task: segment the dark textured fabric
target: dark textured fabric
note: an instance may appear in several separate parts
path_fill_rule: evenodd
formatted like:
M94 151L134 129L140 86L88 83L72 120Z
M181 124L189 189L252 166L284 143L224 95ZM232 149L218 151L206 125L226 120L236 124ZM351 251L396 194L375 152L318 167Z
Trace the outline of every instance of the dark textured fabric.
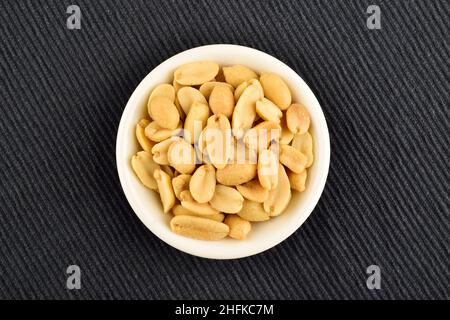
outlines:
M1 104L0 127L0 298L150 298L276 298L295 299L450 298L449 279L449 180L449 16L449 1L264 1L197 1L75 1L0 1L0 82ZM253 257L230 261L215 261L190 256L168 246L146 229L130 208L120 187L115 164L115 138L121 114L133 90L150 70L169 57L188 48L210 43L236 43L260 49L284 61L304 78L318 97L328 121L332 151L330 173L322 198L311 216L297 232L275 248ZM82 272L82 290L66 290L66 267L72 264L80 265ZM79 4L82 14L82 30L68 30L66 9L69 4ZM381 266L381 291L366 288L366 267L373 264ZM372 3L381 7L381 30L368 30L366 9Z

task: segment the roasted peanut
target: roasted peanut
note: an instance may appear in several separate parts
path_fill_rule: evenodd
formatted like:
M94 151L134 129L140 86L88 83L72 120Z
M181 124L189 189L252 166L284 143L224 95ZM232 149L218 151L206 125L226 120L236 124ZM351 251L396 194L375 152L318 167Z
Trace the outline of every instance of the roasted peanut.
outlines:
M190 87L182 87L177 93L177 98L181 107L186 115L188 114L191 107L194 102L199 102L207 105L207 101L203 94L198 90L194 88Z
M258 76L254 71L244 66L240 65L233 65L235 66L227 67L223 67L223 72L225 79L225 81L231 85L236 88L238 86L243 82L252 79L256 79Z
M279 124L275 122L267 121L263 121L246 132L244 136L243 140L246 146L250 149L259 150L263 150L268 147L272 140L278 140L281 132L281 128Z
M205 203L209 201L213 198L215 190L216 184L216 173L214 167L211 165L202 165L195 171L190 180L189 187L190 192L192 196L197 202L201 203Z
M233 93L231 89L225 86L215 86L210 95L209 100L209 105L213 113L217 115L222 114L228 117L232 116L235 103Z
M280 144L284 144L286 145L290 144L294 136L294 135L288 128L286 122L286 118L284 115L281 119L280 125L281 127L281 131Z
M206 149L209 159L214 166L219 169L224 168L227 164L231 151L231 140L232 138L230 133L231 127L228 118L222 114L212 116L207 120L207 125L200 138L199 139L199 147L202 149Z
M248 221L266 221L270 219L270 215L264 210L263 205L262 203L257 202L245 199L242 208L237 214L239 216L244 219Z
M220 212L212 208L209 203L200 203L194 200L189 190L185 190L180 193L180 197L181 205L185 208L191 211L195 212L200 215L214 215L220 213Z
M266 74L262 74L260 78L260 82L263 88L265 97L266 97L278 106L282 110L288 109L291 104L291 93L287 85L281 77L271 73Z
M179 139L179 140L172 143L169 147L167 153L167 159L170 165L176 169L179 172L183 174L191 174L195 169L196 163L194 147L183 139Z
M136 137L138 141L138 142L144 151L151 152L151 148L153 147L154 143L147 138L145 134L145 130L146 128L150 123L150 121L146 119L141 119L136 126Z
M237 185L236 187L243 197L249 200L261 203L265 201L267 199L268 195L268 189L264 188L260 183L258 179L255 179L241 185Z
M160 166L154 162L152 157L150 153L146 151L141 151L132 157L131 161L131 165L134 171L144 186L157 191L157 184L154 178L153 174L155 170L160 169Z
M278 184L278 169L279 165L278 156L271 150L265 150L262 151L259 155L258 162L258 178L260 183L262 187L268 190L272 190L276 188Z
M205 126L210 113L210 110L207 104L202 103L198 102L194 102L189 111L186 117L184 125L185 133L185 139L192 144L197 143L198 139L201 132Z
M255 85L258 89L260 93L260 99L262 100L264 97L264 91L262 86L259 80L257 79L251 79L249 80L248 81L249 85Z
M157 163L161 165L169 165L169 162L167 157L167 153L170 146L174 141L177 141L171 138L166 140L165 140L156 144L152 147L153 160Z
M307 132L310 124L310 118L309 113L303 105L299 104L292 104L289 108L286 113L286 119L287 125L290 131L295 134L303 134Z
M234 96L235 102L237 102L245 89L249 86L249 82L245 81L238 86L236 88L234 92Z
M164 213L169 212L175 203L175 196L174 194L170 176L166 173L160 169L156 169L154 172L154 177L156 181L163 208Z
M218 184L215 188L215 192L213 198L209 202L212 207L217 210L225 213L232 214L236 213L240 211L242 207L244 199L242 195L234 188Z
M219 66L217 63L206 61L199 61L182 65L174 72L174 77L179 84L192 86L195 85L200 85L206 82L213 80L219 71Z
M233 134L239 139L244 135L245 131L251 128L256 116L256 102L261 98L259 89L257 85L253 84L247 87L242 94L237 103L234 109L232 117L232 122Z
M173 86L169 84L160 84L154 88L151 94L150 93L149 101L153 98L157 96L162 96L166 97L172 101L174 101L175 97L175 90Z
M220 213L212 215L202 215L195 212L189 210L180 205L175 205L172 210L172 213L176 216L183 215L187 215L200 217L213 220L216 221L221 222L225 219L225 215Z
M167 129L160 126L158 124L156 121L152 121L149 125L146 126L145 131L145 136L150 140L154 142L160 142L165 140L173 136L177 135L178 132L181 127L181 122L180 122L175 130Z
M280 215L286 208L291 198L291 194L290 183L287 175L283 165L278 165L278 182L277 187L269 191L269 195L263 204L264 209L271 217Z
M170 222L171 229L173 232L183 236L201 240L219 240L227 236L229 232L229 228L226 224L209 219L194 216L186 215L180 215L172 218Z
M311 134L307 132L301 135L294 135L294 137L292 141L292 146L307 156L307 162L305 166L307 168L311 166L314 160L313 149L313 142Z
M291 188L300 192L303 192L305 189L306 180L307 176L307 170L305 170L298 174L293 172L292 171L288 173L289 180L290 182Z
M185 190L189 190L189 184L191 177L191 175L185 174L180 174L172 179L172 184L176 198L179 200L181 200L180 196L181 192Z
M173 101L166 97L162 96L155 96L150 102L150 107L152 118L157 122L159 126L169 129L175 129L179 123L180 117L177 109Z
M173 86L169 84L161 84L156 87L153 90L149 97L147 105L149 115L152 117L151 113L150 102L154 97L158 96L162 96L167 98L171 101L174 102L175 98L175 90Z
M295 148L291 146L287 145L281 145L280 150L280 162L291 170L296 173L300 173L304 170L308 160L306 155L299 151Z
M239 163L232 163L221 169L217 169L216 176L218 182L224 185L230 186L234 186L242 184L247 182L251 180L256 176L257 172L257 168L256 164L246 163L241 164Z
M212 82L207 82L201 85L199 89L200 91L206 99L209 99L211 94L213 90L216 86L224 87L228 88L232 91L234 90L233 86L225 82L211 81Z
M275 122L276 123L280 123L280 120L283 115L282 111L272 102L269 100L265 98L263 98L263 99L256 102L256 111L259 116L263 119L267 121Z
M244 240L251 229L251 224L249 221L245 220L238 216L234 215L229 215L225 218L224 222L229 228L229 233L228 235L232 238L239 240Z

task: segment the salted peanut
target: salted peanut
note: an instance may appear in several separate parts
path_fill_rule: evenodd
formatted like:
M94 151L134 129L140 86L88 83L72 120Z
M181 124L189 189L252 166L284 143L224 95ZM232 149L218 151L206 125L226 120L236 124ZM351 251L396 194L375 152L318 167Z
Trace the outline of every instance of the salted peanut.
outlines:
M155 170L160 169L159 165L153 161L152 155L146 151L141 151L132 157L131 161L131 165L134 171L143 185L150 189L157 190L157 184L154 178L153 174Z
M253 84L247 87L242 94L237 103L234 109L232 117L232 122L233 134L239 139L244 135L245 131L251 128L255 119L256 115L256 102L261 98L259 89L257 85Z
M223 67L223 72L225 79L225 81L234 87L238 87L242 82L247 81L251 79L256 79L258 76L254 71L244 66L240 65L233 65L235 66L227 67Z
M153 121L148 125L146 126L145 131L145 136L150 140L154 142L160 142L165 140L173 136L177 135L177 134L181 128L182 124L181 120L175 129L173 130L164 128L158 125L157 121Z
M291 104L291 93L287 85L282 78L275 74L271 73L261 74L260 81L263 88L265 97L272 101L274 103L282 110L288 109Z
M224 87L228 88L232 91L234 90L233 86L225 82L213 81L209 81L211 82L207 82L201 85L199 89L200 91L206 99L209 99L211 94L213 90L216 86Z
M207 100L204 96L199 90L192 87L182 87L177 93L177 98L179 103L185 114L188 114L191 107L194 102L199 102L205 104L207 104Z
M306 155L299 151L295 148L291 146L287 145L280 145L280 162L295 173L300 173L304 170L308 160Z
M307 162L305 166L307 168L311 166L313 162L314 158L313 151L313 140L311 134L308 132L305 133L300 135L294 135L294 137L292 141L292 146L307 156Z
M259 155L258 162L258 178L260 183L262 187L268 190L272 190L276 188L278 184L278 170L279 164L277 155L271 150L265 150L262 151Z
M256 102L256 111L259 116L263 119L267 121L275 122L276 123L280 123L280 120L283 115L281 111L274 103L269 100L265 98L263 98L263 99Z
M282 116L280 124L282 131L281 130L280 144L289 144L292 140L294 136L294 135L288 128L286 122L286 116Z
M245 89L249 86L249 82L245 81L244 81L237 87L236 88L234 92L234 98L236 102L237 102Z
M173 139L172 138L165 140L154 145L152 149L153 159L155 162L161 165L170 165L170 164L167 157L168 150L170 146L177 139Z
M159 126L169 129L175 129L178 125L180 118L178 111L176 107L173 102L169 98L162 96L155 96L150 102L150 108L153 119L157 122Z
M177 234L195 239L202 240L219 240L226 237L229 232L229 228L226 224L209 219L187 215L180 215L172 218L170 222L170 226L172 231Z
M156 181L163 208L164 213L170 212L175 203L175 197L171 181L171 177L166 173L160 169L156 169L154 172L154 177Z
M234 188L218 184L215 188L215 192L213 198L209 202L212 207L217 210L226 213L230 214L234 214L240 211L242 207L244 199L242 195Z
M267 198L268 196L268 189L266 189L260 184L259 179L255 179L241 185L236 186L237 189L241 194L246 199L260 203L264 202Z
M221 213L215 209L212 208L209 203L200 203L194 200L189 190L185 190L180 193L180 197L181 205L185 208L191 211L195 212L199 215L213 215Z
M185 174L180 174L172 179L172 184L176 198L179 200L181 200L180 196L181 192L185 190L189 190L189 184L191 177L191 175Z
M221 222L224 220L225 216L224 214L220 213L212 215L201 215L187 209L180 205L175 205L172 210L173 215L177 216L181 215L185 215L194 216L200 217L213 220L216 221Z
M196 85L200 85L206 82L213 80L219 71L219 65L216 63L208 61L197 61L180 66L174 73L174 77L179 84L192 86Z
M291 187L291 188L300 192L302 192L305 190L305 186L307 177L307 170L305 170L298 174L291 171L288 174L289 179Z
M217 169L216 175L217 181L221 184L229 186L234 186L242 184L247 182L251 180L256 177L257 171L257 164L245 163L242 164L238 163L232 163L221 169Z
M210 110L207 104L202 103L198 102L194 102L189 111L185 120L184 126L185 132L185 139L192 144L197 142L200 134L205 126L210 113Z
M262 203L257 202L245 199L242 208L237 214L239 216L244 219L248 221L255 221L253 222L262 221L266 221L270 219L270 215L264 210L263 205Z
M215 190L216 184L216 174L214 166L206 164L207 165L203 165L196 169L190 180L189 187L190 192L192 196L197 202L201 203L205 203L209 201L213 198Z
M260 150L266 149L269 145L272 140L278 141L281 132L281 128L279 124L275 122L267 121L263 121L246 132L244 136L243 140L245 144L249 149Z
M154 88L149 97L147 105L149 115L153 118L151 112L150 102L154 97L158 96L162 96L167 98L173 102L174 102L175 98L175 89L172 85L168 84L160 84Z
M151 152L151 149L153 146L155 144L146 137L145 132L146 127L150 124L150 121L146 119L141 119L136 126L136 130L135 131L138 142L144 151Z
M303 105L294 103L290 106L286 113L286 119L287 125L290 131L295 134L303 134L307 132L309 128L310 122L310 116L308 111Z
M239 240L245 240L246 237L251 230L251 224L249 221L245 220L240 217L236 215L229 215L225 218L224 223L228 226L230 230L228 235L232 238Z
M195 151L192 145L183 139L179 139L179 140L172 143L169 147L167 153L167 159L170 165L174 168L179 172L183 174L190 174L194 171L196 166Z
M234 106L235 104L234 97L233 93L231 89L225 86L215 86L210 95L209 100L209 105L214 114L222 114L226 116L226 117L230 117L233 113Z
M280 215L286 208L291 198L291 192L289 179L283 166L279 164L278 169L278 182L277 187L269 192L269 196L263 204L264 209L271 217Z
M231 150L231 137L230 133L231 127L228 118L222 114L214 115L208 118L207 125L199 139L199 144L203 144L209 157L209 159L214 166L219 169L224 168L227 164Z

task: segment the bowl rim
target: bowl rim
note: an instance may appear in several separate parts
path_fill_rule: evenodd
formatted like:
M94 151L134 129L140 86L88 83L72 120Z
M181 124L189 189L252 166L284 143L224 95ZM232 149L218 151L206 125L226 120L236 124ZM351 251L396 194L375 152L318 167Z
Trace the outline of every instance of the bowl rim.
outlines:
M329 133L325 116L322 108L317 98L306 82L291 68L285 63L273 56L262 51L246 46L231 44L211 44L196 47L180 52L165 60L158 65L147 74L140 82L131 95L124 109L120 121L116 141L116 164L120 182L123 191L128 202L139 219L151 232L164 242L173 247L183 252L199 257L213 259L236 259L251 256L265 251L274 247L288 238L297 230L311 214L318 202L324 190L329 170L331 151ZM222 254L218 252L200 252L180 242L173 241L163 233L152 225L140 211L140 207L131 194L131 191L126 187L129 176L126 171L126 167L120 157L122 145L127 135L126 128L128 118L131 116L131 110L143 93L148 96L148 92L142 92L145 87L145 83L165 65L169 65L175 60L185 55L192 55L192 61L196 60L194 55L196 52L211 49L228 50L246 50L255 54L271 60L275 63L281 66L297 81L304 84L309 91L309 95L313 98L320 111L318 114L319 119L322 124L321 128L322 142L325 141L325 144L321 144L323 166L316 182L317 192L312 194L305 209L306 213L297 223L286 228L276 236L272 237L270 242L263 245L255 246L251 248L245 253L233 254L235 253ZM179 236L174 233L173 236Z

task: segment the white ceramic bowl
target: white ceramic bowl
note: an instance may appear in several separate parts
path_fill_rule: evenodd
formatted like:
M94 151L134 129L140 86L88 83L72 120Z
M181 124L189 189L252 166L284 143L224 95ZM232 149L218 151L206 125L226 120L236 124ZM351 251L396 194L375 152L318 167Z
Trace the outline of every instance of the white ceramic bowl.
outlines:
M248 47L233 45L218 44L203 46L184 51L166 60L149 73L141 82L135 90L129 100L122 115L117 136L116 155L117 167L122 187L129 202L134 211L147 228L166 243L184 252L201 257L217 259L229 259L245 257L256 254L271 248L286 239L299 228L312 212L320 197L326 182L329 167L330 155L330 145L328 129L324 115L319 103L311 90L301 77L285 64L277 59L263 52ZM135 136L135 125L139 120L147 115L147 101L150 93L155 86L161 83L171 83L174 70L180 65L197 60L207 60L214 61L222 65L242 64L258 72L272 72L281 76L287 83L292 91L293 101L301 103L307 107L311 116L311 132L314 139L314 164L308 170L306 189L303 193L294 192L291 202L283 214L266 222L252 223L252 229L246 241L240 241L229 238L217 241L203 241L191 239L175 234L170 230L169 223L171 215L163 213L158 194L148 189L141 184L131 168L130 159L139 149Z

